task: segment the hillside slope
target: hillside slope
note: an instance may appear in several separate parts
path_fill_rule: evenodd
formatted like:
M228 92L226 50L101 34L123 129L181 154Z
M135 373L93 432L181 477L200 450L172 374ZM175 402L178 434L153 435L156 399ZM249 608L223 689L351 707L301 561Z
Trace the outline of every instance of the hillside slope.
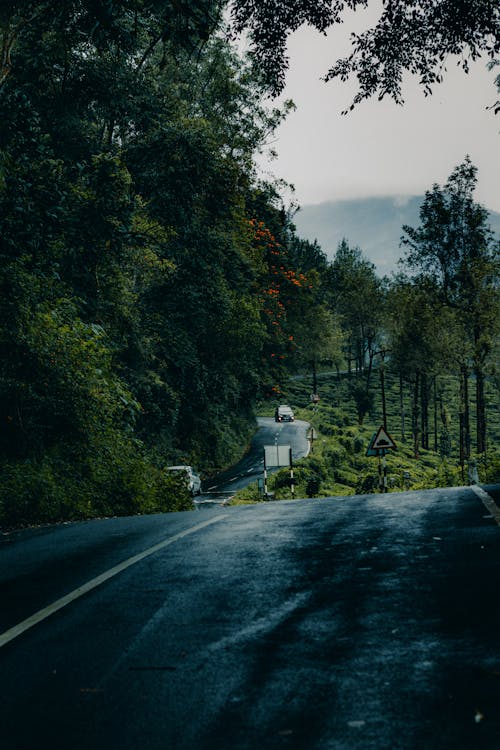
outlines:
M330 260L344 236L351 245L358 245L364 253L375 265L379 274L389 274L397 269L397 261L403 254L403 249L399 245L403 225L419 226L419 210L424 196L391 196L326 202L318 204L302 206L294 218L298 234L302 237L312 241L316 239ZM490 212L491 228L500 236L500 213Z

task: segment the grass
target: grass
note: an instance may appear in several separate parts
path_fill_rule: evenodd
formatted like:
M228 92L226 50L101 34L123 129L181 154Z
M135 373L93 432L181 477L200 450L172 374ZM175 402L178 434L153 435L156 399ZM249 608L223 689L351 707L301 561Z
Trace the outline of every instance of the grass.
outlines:
M295 497L325 497L380 492L380 470L383 474L383 465L377 457L367 457L366 452L371 438L382 422L382 406L377 372L373 379L373 407L360 426L354 402L349 396L347 377L329 373L318 376L321 401L316 406L310 403L311 387L306 378L292 380L281 396L281 403L288 403L293 407L297 418L307 421L314 427L316 436L309 456L298 461L295 467ZM404 432L400 409L399 381L386 372L387 427L398 448L385 456L388 492L468 484L467 468L460 466L458 451L459 441L457 383L453 378L442 378L438 385L438 394L441 398L434 423L434 405L430 409L430 450L419 449L418 459L414 454L410 415L410 393L404 393L405 428ZM488 394L488 443L490 447L486 456L476 457L480 482L500 482L500 455L495 448L500 442L498 419L498 396L489 384ZM269 478L269 490L276 499L291 499L289 469L281 469ZM261 501L262 497L256 483L237 493L233 500L235 504ZM447 456L443 455L443 425L440 414L442 405L448 417ZM263 417L272 415L277 402L269 401L262 404L259 412ZM475 418L475 404L471 398L471 425Z

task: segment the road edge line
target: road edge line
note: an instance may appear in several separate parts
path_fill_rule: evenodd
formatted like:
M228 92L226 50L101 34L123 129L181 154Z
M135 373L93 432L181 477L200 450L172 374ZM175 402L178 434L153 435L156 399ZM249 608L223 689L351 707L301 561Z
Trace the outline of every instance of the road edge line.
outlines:
M477 485L471 485L470 488L482 502L485 507L493 517L499 527L500 527L500 509L495 502L491 496L481 487Z
M225 518L227 514L223 514L207 520L174 535L165 540L122 562L90 580L24 620L0 634L0 648L13 640L28 630L74 601L125 570L149 556L181 539Z

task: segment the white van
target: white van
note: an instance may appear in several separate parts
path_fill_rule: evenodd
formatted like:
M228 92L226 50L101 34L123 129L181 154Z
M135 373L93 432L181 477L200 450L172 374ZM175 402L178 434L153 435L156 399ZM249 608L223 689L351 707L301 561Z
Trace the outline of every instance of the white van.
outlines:
M186 478L188 489L192 496L201 494L201 479L191 466L185 465L178 465L176 466L172 466L166 467L166 471L173 472L184 473Z

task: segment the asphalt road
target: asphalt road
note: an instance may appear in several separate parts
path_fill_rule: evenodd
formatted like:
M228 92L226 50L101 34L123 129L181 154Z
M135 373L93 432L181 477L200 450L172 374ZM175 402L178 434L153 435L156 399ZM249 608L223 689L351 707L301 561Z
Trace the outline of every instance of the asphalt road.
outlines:
M263 454L265 445L291 445L293 461L303 457L309 452L309 443L307 439L307 432L309 425L306 421L297 420L292 423L276 423L274 418L260 417L258 421L258 427L247 452L240 461L229 469L212 478L203 484L203 494L195 499L195 504L199 507L216 504L226 504L235 493L263 476L264 467Z
M500 659L499 648L500 512L487 495L463 489L268 503L244 507L214 508L212 514L188 513L102 520L13 533L0 536L0 733L2 750L105 750L272 750L286 748L317 750L495 750L500 747ZM489 490L498 501L500 487Z

